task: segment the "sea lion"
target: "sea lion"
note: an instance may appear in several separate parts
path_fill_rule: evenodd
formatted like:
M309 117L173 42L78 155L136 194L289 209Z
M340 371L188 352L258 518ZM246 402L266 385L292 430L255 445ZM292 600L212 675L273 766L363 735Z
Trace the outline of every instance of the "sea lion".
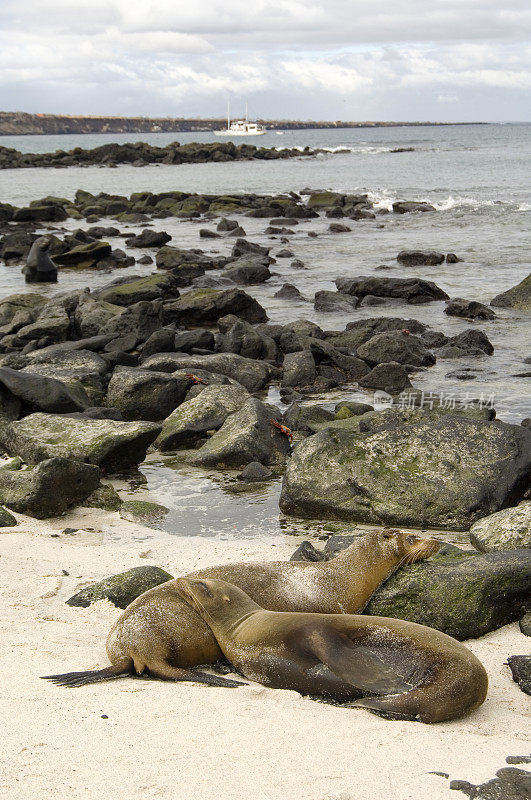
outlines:
M241 563L210 567L185 575L190 578L206 577L225 580L238 586L264 607L274 611L305 611L338 614L362 611L376 589L402 565L426 559L439 549L440 541L433 539L425 539L397 530L388 529L381 531L372 531L356 539L352 545L329 562L285 562ZM182 672L198 665L217 663L223 656L212 631L199 615L183 599L178 590L178 579L173 579L143 593L126 608L109 633L107 640L107 653L112 665L101 670L46 676L61 685L80 685L130 674L148 672L153 676L170 680L190 680Z
M433 723L458 718L478 707L486 698L488 682L487 675L481 663L463 644L443 633L425 626L401 620L375 616L280 612L264 610L240 589L224 581L212 579L179 579L176 587L211 628L225 656L243 676L274 688L295 690L305 695L319 696L355 707L362 707L388 717Z
M58 282L58 272L57 267L48 254L48 250L52 242L49 237L44 236L35 240L31 247L27 258L26 265L22 268L22 272L25 276L26 283Z

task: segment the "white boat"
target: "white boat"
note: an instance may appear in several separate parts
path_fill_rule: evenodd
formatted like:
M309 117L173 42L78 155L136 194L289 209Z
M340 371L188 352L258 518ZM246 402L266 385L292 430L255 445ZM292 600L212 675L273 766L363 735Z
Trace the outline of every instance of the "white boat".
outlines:
M267 129L255 122L248 121L247 104L246 105L245 120L235 120L231 122L230 115L230 105L228 106L227 121L227 128L220 131L216 131L214 132L216 136L252 136L264 135Z

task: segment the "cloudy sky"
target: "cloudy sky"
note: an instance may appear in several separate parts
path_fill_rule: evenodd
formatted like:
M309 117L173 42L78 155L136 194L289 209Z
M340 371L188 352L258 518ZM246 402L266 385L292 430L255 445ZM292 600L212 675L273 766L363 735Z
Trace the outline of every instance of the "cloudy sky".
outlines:
M247 98L251 116L266 118L372 120L531 121L531 4L526 0L337 0L44 0L0 0L0 110L58 113L155 116L224 116L229 94L235 114L242 112Z

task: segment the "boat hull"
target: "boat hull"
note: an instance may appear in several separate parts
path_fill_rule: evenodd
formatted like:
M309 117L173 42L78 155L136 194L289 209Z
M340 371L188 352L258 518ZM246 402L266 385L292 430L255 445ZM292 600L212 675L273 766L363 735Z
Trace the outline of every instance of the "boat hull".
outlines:
M224 131L216 131L214 132L216 136L228 137L241 136L247 137L250 136L258 136L265 135L266 131L252 131L248 132L232 131L222 130Z

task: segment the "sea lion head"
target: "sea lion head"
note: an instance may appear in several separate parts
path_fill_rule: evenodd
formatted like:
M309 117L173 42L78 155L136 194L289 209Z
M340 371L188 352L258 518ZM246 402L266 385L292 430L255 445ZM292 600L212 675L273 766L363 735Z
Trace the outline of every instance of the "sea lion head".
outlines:
M36 239L35 243L41 251L47 251L52 243L52 239L48 236L43 236Z
M399 561L400 566L413 563L424 560L435 554L440 548L440 541L433 538L422 538L414 534L395 529L386 528L377 533L378 539L378 544L385 550L396 557Z
M177 590L183 599L199 613L207 621L215 620L221 622L236 618L260 608L245 592L232 584L218 579L193 579L181 578L176 583Z

